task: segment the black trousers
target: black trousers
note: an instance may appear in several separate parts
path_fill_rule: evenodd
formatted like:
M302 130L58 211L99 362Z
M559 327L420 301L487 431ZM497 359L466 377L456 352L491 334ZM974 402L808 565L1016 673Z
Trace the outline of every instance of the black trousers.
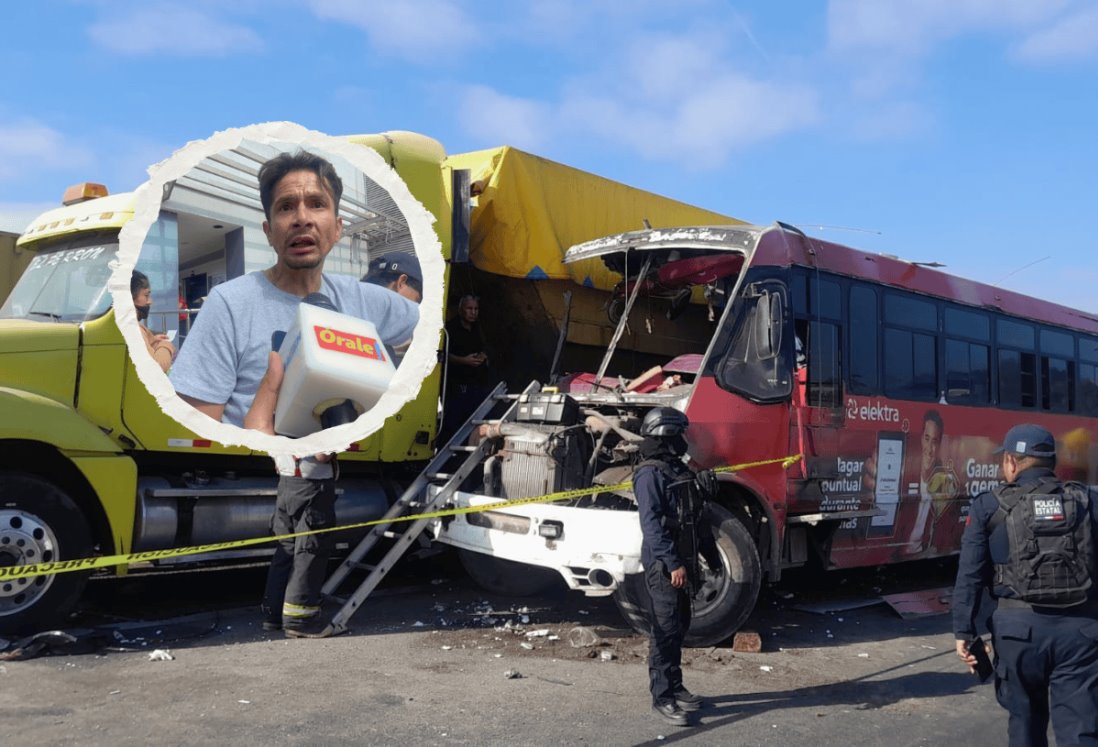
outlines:
M1092 616L1037 612L1028 608L1000 607L992 616L992 634L994 639L997 701L1009 712L1009 742L1012 747L1043 747L1047 745L1047 732L1050 716L1058 747L1074 745L1098 745L1098 619Z
M644 571L650 598L650 619L652 627L650 638L648 663L651 695L654 705L673 702L675 693L683 689L681 662L682 644L691 619L691 604L686 587L676 590L671 584L669 573L661 563L655 563Z
M281 609L284 625L302 624L314 618L320 611L320 592L326 576L327 564L333 544L332 533L282 540L278 541L268 574L263 605L274 612ZM297 477L280 476L275 510L271 520L271 531L275 536L335 526L335 479L315 480Z

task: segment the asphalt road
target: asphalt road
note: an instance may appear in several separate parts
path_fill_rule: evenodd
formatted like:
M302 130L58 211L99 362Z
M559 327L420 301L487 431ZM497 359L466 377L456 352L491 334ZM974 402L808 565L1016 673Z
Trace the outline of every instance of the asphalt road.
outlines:
M78 645L44 650L36 659L0 663L0 743L45 745L358 744L480 745L598 744L888 745L1005 744L1005 717L988 685L979 685L954 657L948 615L905 620L883 605L821 615L795 609L800 604L839 599L867 599L880 587L885 592L949 584L952 569L936 565L793 579L765 593L748 625L764 637L763 653L741 654L722 647L689 651L684 669L687 686L710 699L693 728L667 727L649 711L644 639L625 631L612 601L563 592L534 600L494 598L475 588L444 560L406 567L358 612L350 634L327 640L291 640L261 630L256 609L262 569L184 574L156 579L97 582L72 627L94 628ZM577 625L598 632L599 646L573 649L568 636ZM169 650L172 660L149 660L153 649Z

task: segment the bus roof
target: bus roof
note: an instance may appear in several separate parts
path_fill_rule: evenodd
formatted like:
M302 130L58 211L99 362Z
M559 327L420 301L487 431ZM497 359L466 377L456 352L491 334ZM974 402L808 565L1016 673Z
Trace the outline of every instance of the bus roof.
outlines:
M1098 316L1062 305L976 281L963 278L922 265L895 257L869 252L818 239L781 225L772 225L762 235L753 264L801 265L867 280L972 306L995 310L1032 320L1098 334Z
M750 257L751 266L804 266L954 301L971 306L995 310L1028 319L1098 334L1098 316L1076 309L953 275L916 263L890 256L860 250L808 236L794 227L777 223L769 226L735 225L714 225L640 230L604 237L573 246L566 254L565 263L600 257L605 261L627 250L664 252L685 249L707 252L740 252Z

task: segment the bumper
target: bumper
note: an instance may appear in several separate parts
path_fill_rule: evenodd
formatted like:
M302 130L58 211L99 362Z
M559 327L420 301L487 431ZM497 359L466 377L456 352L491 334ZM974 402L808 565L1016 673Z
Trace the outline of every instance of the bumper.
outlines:
M496 511L487 511L456 516L444 529L441 520L434 520L430 530L438 542L504 559L553 569L560 573L570 588L592 596L604 596L612 593L627 575L640 572L641 530L636 512L536 504ZM504 502L500 499L457 491L455 498L456 506L483 506Z

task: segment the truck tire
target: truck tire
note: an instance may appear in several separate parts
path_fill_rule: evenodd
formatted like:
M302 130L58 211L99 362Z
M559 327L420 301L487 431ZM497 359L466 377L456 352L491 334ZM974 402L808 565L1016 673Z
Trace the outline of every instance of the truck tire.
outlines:
M731 637L747 619L753 610L761 587L762 571L756 544L741 520L722 506L710 504L714 522L714 534L723 567L719 573L714 573L703 558L699 561L702 569L702 585L693 597L693 615L690 627L685 636L684 645L690 647L702 647L715 645ZM651 629L649 618L650 598L643 574L630 574L614 593L613 598L621 613L636 632L648 635Z
M0 567L89 557L93 546L90 530L82 512L68 496L54 485L40 478L25 473L3 472L0 476ZM7 635L34 632L58 623L71 611L86 585L90 572L69 572L56 575L13 579L0 579L0 633Z
M525 597L538 595L563 582L559 574L547 568L515 562L459 548L458 552L461 563L475 583L485 590L503 596Z

